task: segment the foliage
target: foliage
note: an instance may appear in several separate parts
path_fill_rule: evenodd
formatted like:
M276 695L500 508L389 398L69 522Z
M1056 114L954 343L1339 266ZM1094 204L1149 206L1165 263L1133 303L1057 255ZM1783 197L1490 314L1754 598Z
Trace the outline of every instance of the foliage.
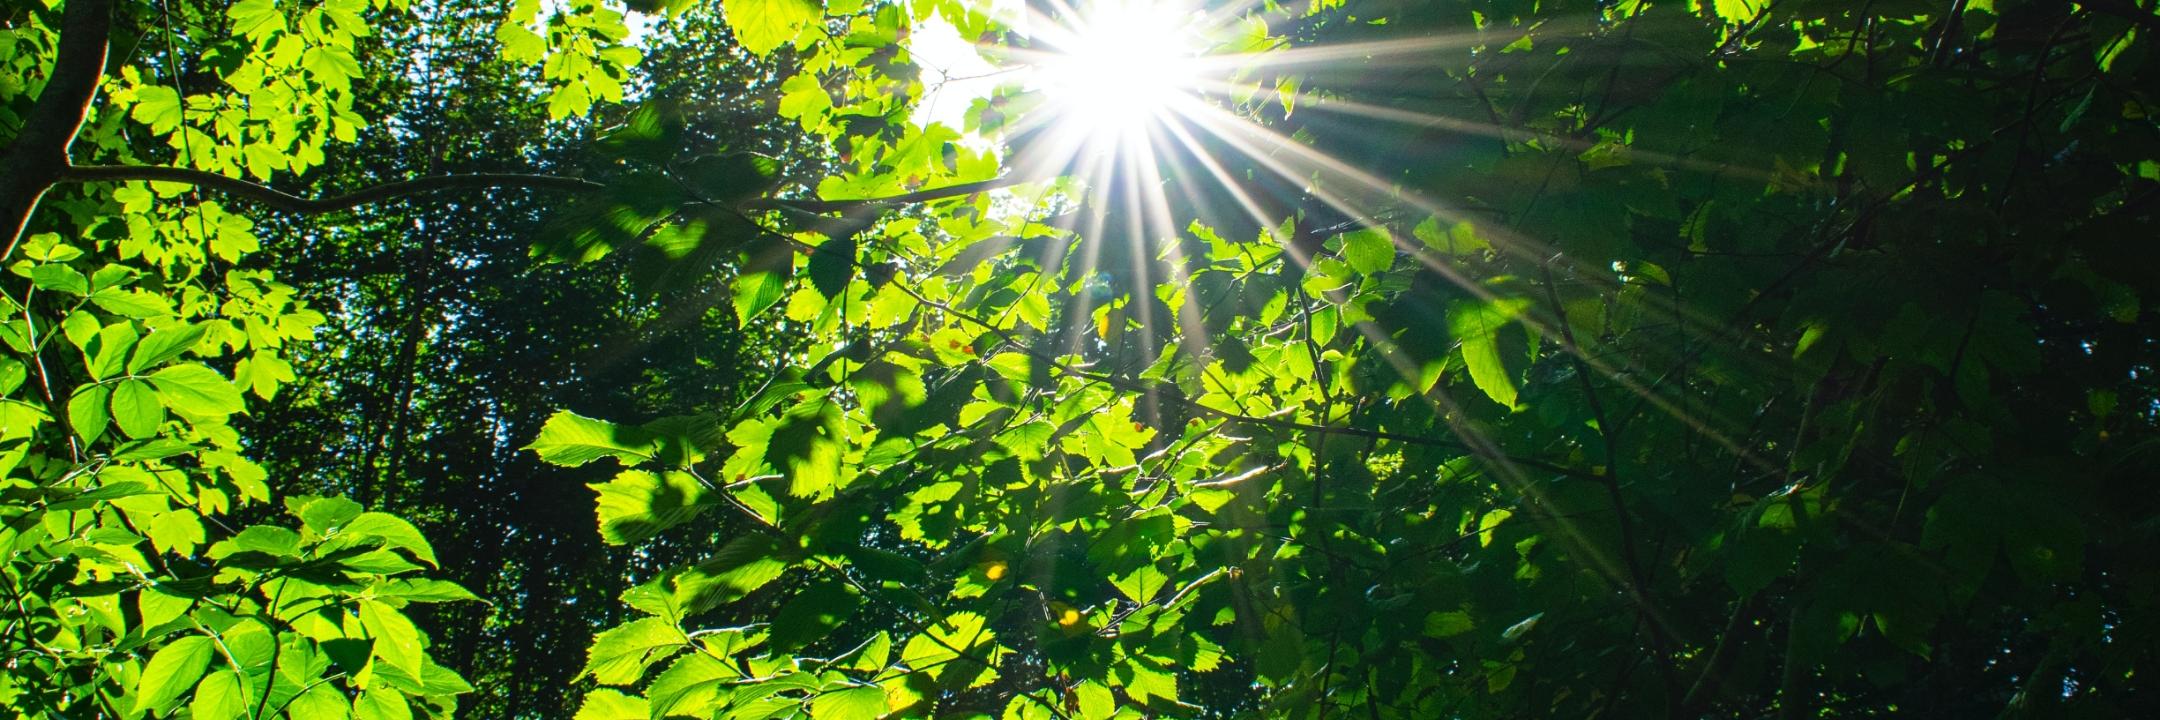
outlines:
M409 519L435 543L443 573L490 602L434 605L413 619L433 639L432 655L481 689L460 703L469 717L568 717L579 708L578 676L591 636L622 617L612 602L636 573L692 558L711 543L694 526L632 552L600 543L582 483L606 480L548 469L522 447L559 406L598 416L659 416L729 408L773 359L771 329L737 330L725 289L693 284L660 259L631 254L593 265L533 267L526 250L563 198L542 193L423 197L357 209L348 217L274 217L263 238L272 270L307 289L329 321L293 360L300 382L242 427L258 459L292 491L345 494ZM356 101L379 123L363 129L355 145L328 150L323 187L361 187L387 177L523 168L605 178L617 161L592 147L592 138L625 121L623 108L606 108L573 123L549 123L538 69L507 62L493 40L502 15L494 3L416 2L416 22L383 23L358 55L367 67L423 64L436 72L411 76L380 72ZM690 157L724 146L795 158L815 158L816 149L791 146L784 128L757 127L770 112L734 101L734 89L766 82L764 68L727 42L717 8L694 8L644 39L640 96L668 101L692 129L669 139L668 152ZM412 136L436 139L416 148Z
M2160 402L2152 381L2153 198L2160 188L2149 9L2134 2L1414 2L1341 0L1223 7L1217 50L1240 66L1211 102L1224 119L1111 173L1056 162L1024 130L986 146L1026 97L985 98L962 129L915 121L926 88L909 36L931 14L1003 48L1031 42L999 19L957 2L736 1L717 14L760 81L716 96L756 98L832 153L804 159L713 136L679 95L640 96L626 15L589 0L488 13L503 61L539 65L530 98L570 125L605 102L583 190L529 238L536 261L623 269L621 285L753 328L780 367L715 396L633 416L560 411L526 437L537 460L607 475L543 501L593 508L595 539L626 548L621 607L586 650L580 718L1325 716L1416 717L1972 714L2136 716L2153 710L2155 500L2142 487ZM336 497L285 497L291 520L271 519L272 483L226 420L297 382L290 353L322 319L250 260L260 225L178 185L136 182L56 191L10 257L5 404L9 705L50 716L191 713L193 717L446 714L466 683L431 659L405 604L472 597L425 572L437 559L414 525ZM121 7L123 29L172 19L224 62L194 86L120 62L76 156L178 164L230 177L307 177L332 141L354 141L361 39L406 7L252 1L162 15ZM49 11L29 11L0 55L31 79L58 45ZM673 1L631 7L660 23L713 16ZM29 91L1 84L7 122L30 128Z
M294 291L260 272L216 267L213 260L243 260L257 242L247 221L208 203L189 213L159 211L152 191L136 186L84 204L97 221L80 230L86 248L46 232L26 239L10 272L28 280L23 294L0 303L10 320L0 332L12 355L0 367L8 394L5 425L7 588L11 601L10 671L0 683L10 705L59 715L169 715L186 696L192 718L226 718L262 715L403 717L416 702L446 715L469 685L427 658L425 639L402 612L410 604L477 599L455 584L424 577L437 562L431 546L409 522L341 498L286 496L282 520L247 508L272 501L267 472L242 454L245 446L228 421L254 397L270 399L292 376L284 347L310 337L321 316L294 301Z
M26 717L404 717L449 715L470 685L427 655L429 640L405 614L422 604L476 601L471 592L430 575L438 561L430 544L411 523L343 498L273 493L274 478L256 461L232 421L276 397L294 381L293 354L325 320L290 287L259 268L260 225L212 200L181 205L185 187L134 182L104 192L48 198L40 217L47 228L10 245L5 341L4 505L7 668L0 678L0 700ZM262 177L314 168L332 138L353 139L351 49L369 33L361 3L333 3L287 14L266 2L243 2L212 15L164 16L131 6L115 20L141 29L230 25L235 34L205 51L227 58L218 89L182 97L129 65L108 80L111 104L100 108L76 143L76 158L175 157L200 169ZM11 78L37 80L40 56L61 41L52 31L60 12L21 10L6 31ZM7 117L20 125L37 88L9 84Z
M2151 415L2093 408L2149 407L2142 263L2094 262L2150 226L2153 144L2135 16L2006 4L1938 12L1921 7L1324 3L1305 16L1255 14L1287 44L1472 37L1446 72L1390 76L1386 57L1283 71L1258 58L1243 113L1354 168L1247 186L1276 217L1241 218L1224 178L1162 179L1180 236L1118 231L1117 178L1098 178L1097 208L1056 221L1057 201L1016 210L974 195L827 231L785 214L763 219L799 248L788 295L740 291L746 318L776 306L815 335L802 363L737 412L714 418L725 439L560 415L532 446L544 459L574 466L609 456L627 468L598 491L602 537L634 544L700 512L735 512L752 526L706 559L655 576L623 598L643 614L596 643L589 672L630 690L595 693L592 713L641 699L659 715L1003 713L1015 717L1359 712L1410 717L1774 712L1846 714L1900 706L2032 710L2057 703L2105 714L2149 703L2131 669L2146 660L2147 571L2118 559L2154 540L2127 470L2146 449L2105 433L2149 431ZM879 64L834 62L867 42L861 16L842 34L796 38L817 97L796 119L852 151L852 163L817 186L823 198L869 197L984 178L966 153L925 160L918 147L954 141L938 126L869 136L833 120L890 111ZM1360 195L1362 177L1395 195L1357 223L1323 200ZM1380 124L1373 106L1429 119L1418 134ZM656 651L625 665L613 640L634 636Z

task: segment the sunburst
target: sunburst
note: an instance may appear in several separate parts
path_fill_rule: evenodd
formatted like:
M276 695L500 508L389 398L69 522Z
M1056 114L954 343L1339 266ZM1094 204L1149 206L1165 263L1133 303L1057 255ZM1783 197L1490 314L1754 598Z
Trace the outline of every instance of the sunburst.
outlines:
M1289 187L1306 211L1319 210L1349 226L1381 226L1379 218L1432 216L1452 222L1465 217L1447 205L1334 157L1272 127L1261 103L1280 102L1284 116L1292 104L1319 117L1304 122L1308 130L1325 131L1332 118L1354 117L1481 138L1533 140L1554 147L1575 147L1583 142L1510 127L1307 93L1274 79L1311 71L1341 75L1355 68L1388 68L1389 74L1429 70L1436 54L1471 54L1486 38L1441 36L1293 48L1254 31L1265 8L1257 3L1208 3L1101 0L1078 4L1051 0L1031 4L1012 26L1023 40L1013 45L980 48L1020 92L1036 100L1003 130L1014 147L1008 170L1024 177L1071 176L1090 193L1089 211L1070 218L1069 230L1087 238L1109 231L1148 250L1123 252L1131 267L1098 267L1100 242L1078 259L1084 273L1122 276L1135 287L1186 282L1172 197L1202 206L1201 194L1228 198L1237 208L1199 208L1223 216L1245 215L1260 227L1275 227L1298 208L1268 202L1267 194ZM1589 369L1732 450L1731 440L1660 393L1632 379L1642 369L1591 356L1569 345ZM1501 227L1483 225L1498 252L1534 262L1566 261L1550 246ZM1211 341L1195 322L1197 307L1176 311L1179 338L1142 337L1144 355L1174 344L1204 345ZM1457 270L1425 257L1413 240L1402 247L1405 255L1425 260L1428 270L1475 297L1489 292ZM1636 159L1683 171L1747 172L1643 152ZM1360 321L1352 329L1378 348L1395 342L1385 329ZM1455 427L1467 443L1497 457L1497 447L1467 426ZM1520 320L1549 337L1553 318L1524 316ZM1442 418L1461 415L1441 397L1428 397ZM1598 268L1570 267L1578 277L1594 276ZM1289 262L1311 262L1292 247ZM1397 367L1407 376L1416 376L1419 368Z

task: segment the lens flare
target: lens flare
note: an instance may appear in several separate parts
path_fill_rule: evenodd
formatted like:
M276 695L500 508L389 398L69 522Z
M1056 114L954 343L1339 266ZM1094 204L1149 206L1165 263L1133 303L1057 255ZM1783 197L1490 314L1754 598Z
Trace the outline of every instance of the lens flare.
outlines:
M1092 135L1120 136L1146 129L1147 124L1163 116L1171 106L1194 89L1200 45L1191 13L1170 5L1140 2L1102 2L1091 5L1070 27L1047 38L1054 51L1041 61L1037 82L1059 123L1072 125Z

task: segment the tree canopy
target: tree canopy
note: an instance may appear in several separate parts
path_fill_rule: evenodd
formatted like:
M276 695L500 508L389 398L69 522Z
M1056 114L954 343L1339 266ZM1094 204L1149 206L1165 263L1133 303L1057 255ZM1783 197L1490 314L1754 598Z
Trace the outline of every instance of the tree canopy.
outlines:
M2160 67L2153 0L1305 0L1301 1L637 0L38 0L0 11L0 683L0 705L19 718L674 718L1603 717L2144 716L2160 710L2160 496L2145 486L2160 455L2160 326L2142 298L2160 296Z

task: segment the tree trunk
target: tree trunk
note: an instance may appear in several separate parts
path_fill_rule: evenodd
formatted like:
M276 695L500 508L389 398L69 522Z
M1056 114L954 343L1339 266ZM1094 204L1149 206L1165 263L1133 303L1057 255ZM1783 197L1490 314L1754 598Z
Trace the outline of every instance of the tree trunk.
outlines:
M11 255L42 195L63 176L69 165L68 150L79 131L102 78L107 58L112 14L111 0L69 0L64 12L56 56L49 80L25 119L20 132L0 155L0 235L8 238L5 250L0 252L0 261Z

